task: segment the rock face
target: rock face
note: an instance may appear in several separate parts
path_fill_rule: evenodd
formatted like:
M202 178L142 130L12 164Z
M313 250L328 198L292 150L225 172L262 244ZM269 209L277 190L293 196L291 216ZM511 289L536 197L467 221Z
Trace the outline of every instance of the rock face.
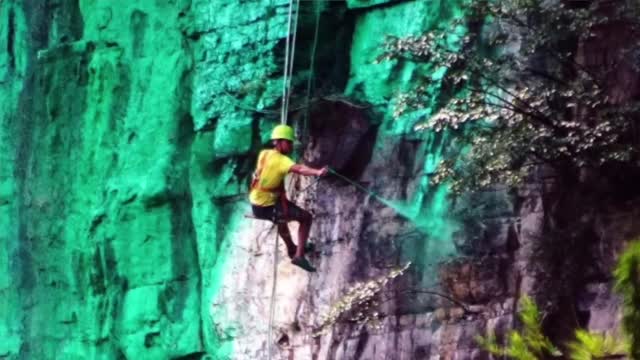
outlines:
M546 242L548 230L561 227L563 210L580 205L579 196L561 196L568 189L542 172L515 195L498 188L451 202L446 189L429 185L428 178L443 153L448 136L412 132L418 114L393 121L393 99L420 78L425 65L393 62L375 63L387 35L414 35L464 16L456 1L420 1L351 0L344 2L303 2L300 12L291 117L304 141L300 154L311 165L330 165L358 185L333 175L317 182L296 176L289 180L290 197L316 215L310 239L317 245L311 257L320 272L311 276L290 264L282 248L274 252L275 233L269 224L247 218L246 187L257 154L279 116L289 2L285 0L167 0L149 1L0 0L0 224L0 359L265 359L269 351L270 305L275 304L271 346L274 359L367 359L486 358L473 338L492 330L499 334L513 326L519 295L529 293L550 312L549 328L561 340L577 325L600 331L615 332L619 324L619 300L611 291L609 272L624 243L640 232L636 219L639 206L612 199L590 213L580 233L590 240L576 252L574 243ZM316 337L320 320L353 284L379 276L410 262L409 271L389 284L379 299L380 326L367 328L344 320ZM274 274L278 274L274 298L271 293ZM313 74L310 93L306 83Z

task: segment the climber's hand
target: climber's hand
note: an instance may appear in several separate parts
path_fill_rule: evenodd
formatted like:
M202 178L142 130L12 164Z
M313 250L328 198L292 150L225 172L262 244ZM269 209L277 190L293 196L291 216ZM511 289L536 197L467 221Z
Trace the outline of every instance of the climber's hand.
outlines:
M328 174L329 173L329 169L328 166L324 166L323 168L319 169L317 176L324 176Z

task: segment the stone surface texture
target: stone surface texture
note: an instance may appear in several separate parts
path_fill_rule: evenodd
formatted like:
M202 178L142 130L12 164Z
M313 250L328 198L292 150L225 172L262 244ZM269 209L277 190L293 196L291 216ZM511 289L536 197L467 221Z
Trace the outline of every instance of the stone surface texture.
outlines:
M490 331L501 334L516 325L517 299L523 294L531 294L548 314L555 339L568 336L559 324L615 333L619 328L620 302L611 289L610 269L625 243L640 232L639 205L611 200L589 214L581 231L590 241L576 253L574 245L550 241L546 231L563 226L559 211L580 205L580 194L566 197L567 189L542 170L515 194L499 188L450 201L446 188L429 186L428 177L441 157L449 135L417 133L410 130L423 112L392 120L393 100L421 77L426 66L407 62L375 62L387 35L414 35L464 16L458 1L408 1L364 0L301 2L291 118L303 140L298 157L314 165L329 165L376 194L369 194L333 175L319 181L292 175L287 184L291 198L316 215L310 238L317 245L310 258L319 271L311 276L289 263L282 245L275 249L275 233L268 223L247 218L246 186L257 155L279 117L289 1L283 0L0 0L0 226L0 359L267 359L270 347L275 359L488 359L473 339ZM352 284L374 278L410 261L410 269L387 287L378 328L341 321L320 337L314 334L323 316ZM268 342L271 303L275 304L271 347ZM316 14L320 16L317 47L313 46ZM423 291L434 290L452 297L455 302ZM315 69L310 70L310 55L315 54ZM454 28L451 35L464 34L464 28ZM306 95L307 81L312 74L311 91Z

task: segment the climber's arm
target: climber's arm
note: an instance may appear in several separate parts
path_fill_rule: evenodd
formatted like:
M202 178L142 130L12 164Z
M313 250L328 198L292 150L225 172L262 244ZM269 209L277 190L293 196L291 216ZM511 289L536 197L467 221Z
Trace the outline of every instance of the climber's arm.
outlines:
M295 164L290 168L289 172L298 174L306 176L323 176L327 174L328 172L328 167L326 166L320 169L313 168L305 165L303 164Z

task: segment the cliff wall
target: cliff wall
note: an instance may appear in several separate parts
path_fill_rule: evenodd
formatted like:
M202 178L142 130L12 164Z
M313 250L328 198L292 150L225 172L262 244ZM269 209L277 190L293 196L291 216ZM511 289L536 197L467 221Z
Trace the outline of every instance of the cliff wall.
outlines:
M0 359L267 359L275 233L267 223L247 218L246 186L258 152L267 142L270 129L279 119L289 1L281 0L161 0L151 1L5 0L0 3L0 219L0 339ZM545 301L557 322L613 332L618 328L619 300L611 293L609 271L624 242L638 233L637 206L614 199L591 213L584 231L591 240L571 257L572 245L544 241L561 213L581 204L579 194L564 196L568 189L543 172L515 194L500 188L451 200L446 187L433 187L428 180L450 139L449 135L413 132L414 123L435 109L443 96L438 86L429 89L435 101L427 109L394 119L395 100L433 69L410 62L376 62L387 35L407 36L436 27L451 27L452 43L467 30L452 21L465 16L457 1L421 1L352 0L301 3L290 115L299 135L298 157L314 165L329 165L377 194L373 196L335 176L316 181L293 176L288 183L292 199L316 215L310 238L317 246L311 258L320 271L312 276L291 265L280 245L273 336L274 359L363 359L484 358L473 337L494 329L498 334L514 325L517 298L525 292ZM410 262L408 272L392 282L379 299L377 328L342 321L318 337L316 331L322 318L353 284L383 275ZM465 306L429 292L445 293Z

